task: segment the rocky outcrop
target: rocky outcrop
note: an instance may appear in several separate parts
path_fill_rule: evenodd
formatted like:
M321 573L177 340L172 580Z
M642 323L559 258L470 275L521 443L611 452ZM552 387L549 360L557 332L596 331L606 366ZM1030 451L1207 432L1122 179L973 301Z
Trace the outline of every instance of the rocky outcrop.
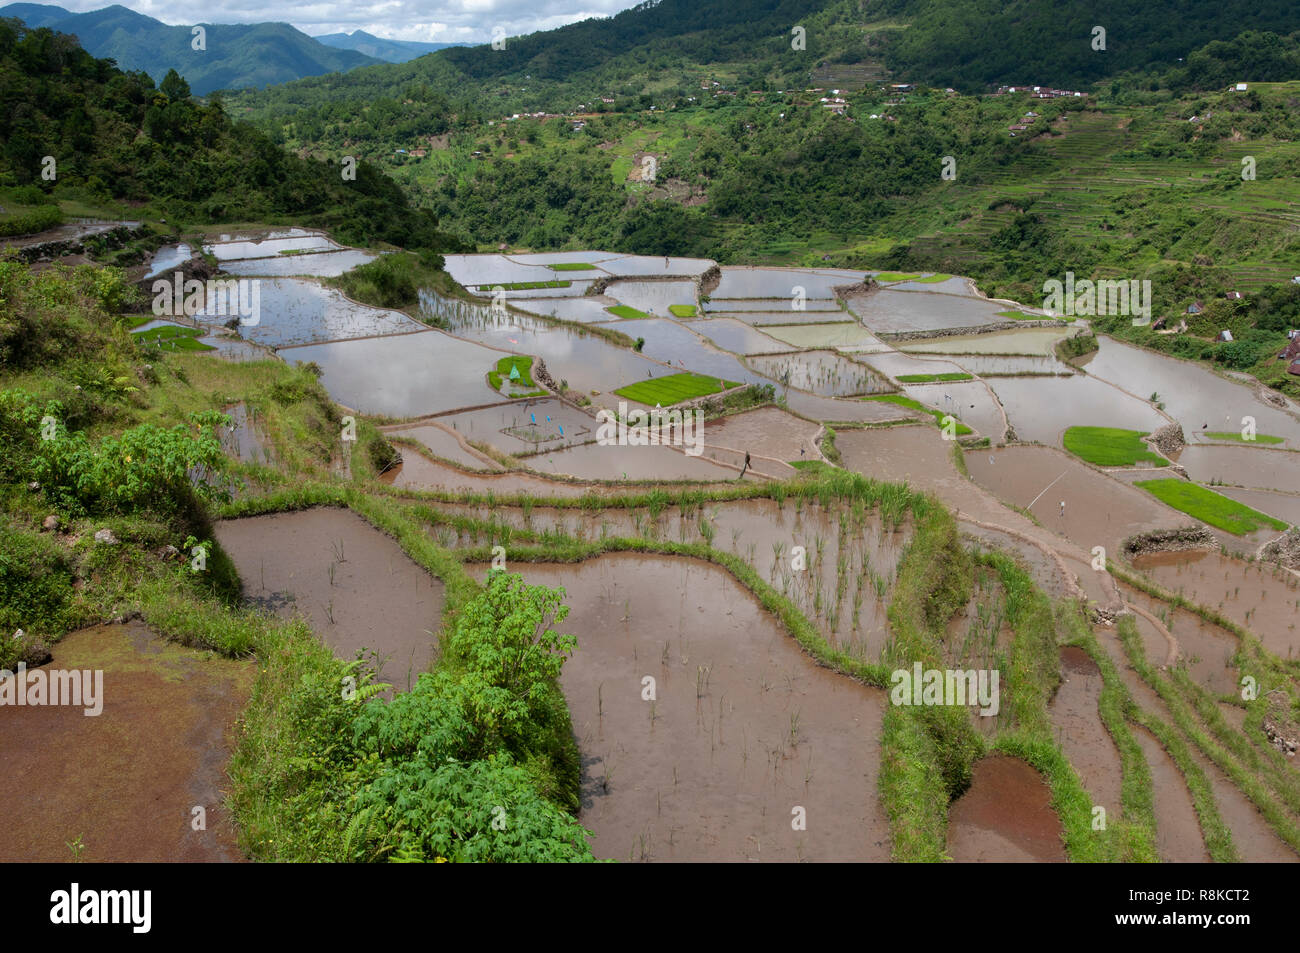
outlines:
M849 284L833 286L831 290L835 297L842 300L864 297L870 293L877 285L875 279L867 278L863 281Z
M1179 453L1186 445L1185 435L1180 424L1173 423L1160 428L1152 433L1147 439L1158 451L1167 456Z
M1054 327L1068 327L1068 322L1058 319L1031 320L1027 319L1001 322L971 326L896 332L874 332L881 340L893 342L955 336L975 335L1007 330L1031 328Z
M58 240L16 247L14 252L20 260L30 264L38 262L53 261L66 256L86 254L88 244L95 248L114 249L121 247L133 239L148 234L150 230L147 226L131 227L127 225L121 225L110 229L96 232L81 237Z
M1207 527L1201 525L1151 531L1126 538L1122 544L1123 555L1129 559L1149 553L1178 551L1198 549L1219 549L1219 543Z
M1262 547L1260 554L1261 558L1274 562L1288 569L1300 570L1300 528L1293 527L1280 537L1271 541Z
M560 390L546 366L543 359L539 357L533 363L531 372L531 376L534 382L543 386L554 393L559 394Z
M1295 757L1300 745L1300 727L1290 713L1286 702L1287 696L1283 694L1268 695L1269 704L1262 723L1262 730L1269 742L1287 757Z
M220 269L212 265L201 255L196 253L185 261L163 273L152 277L139 279L136 283L141 290L151 295L153 284L161 279L174 283L176 271L182 274L182 284L190 280L197 280L205 282L215 278L220 274Z

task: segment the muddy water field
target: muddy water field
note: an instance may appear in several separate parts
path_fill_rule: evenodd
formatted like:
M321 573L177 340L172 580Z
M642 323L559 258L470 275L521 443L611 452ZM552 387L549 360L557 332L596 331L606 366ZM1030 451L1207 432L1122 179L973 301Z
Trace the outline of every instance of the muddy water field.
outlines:
M732 577L717 566L697 560L614 553L576 565L527 564L515 567L529 583L563 588L572 610L565 624L580 646L561 676L583 758L581 823L593 832L594 855L628 861L881 861L889 859L889 828L876 793L885 695L818 666ZM806 830L796 830L791 819L806 817Z
M101 672L100 713L87 717L85 705L4 708L0 740L0 814L5 832L0 858L7 862L56 862L77 859L93 862L226 862L242 860L234 825L223 804L228 783L225 773L239 716L250 695L254 663L226 660L205 651L183 648L138 621L96 626L72 632L58 642L47 670ZM194 807L204 808L206 830L193 830Z
M1195 729L1180 748L1144 726L1204 717L1181 696L1173 706L1152 686L1174 674L1207 693L1248 747L1261 745L1237 704L1239 636L1203 617L1208 609L1253 632L1285 672L1300 652L1300 577L1250 557L1275 531L1228 541L1235 556L1198 549L1121 558L1125 539L1200 521L1131 484L1151 472L1097 468L1064 450L1063 435L1072 426L1120 427L1146 433L1177 423L1191 443L1159 474L1210 487L1285 521L1295 520L1300 417L1209 371L1106 340L1093 358L1066 365L1054 347L1080 327L995 330L1001 309L960 278L862 291L863 274L825 269L713 269L711 261L604 254L446 256L448 270L471 291L469 301L424 291L420 316L441 329L339 298L316 281L370 255L297 230L265 237L231 236L213 248L231 272L266 276L268 320L246 339L280 345L284 361L315 361L332 398L404 440L401 463L360 489L414 520L434 545L475 560L497 542L528 583L563 588L578 649L560 675L583 761L580 816L596 856L623 861L890 860L896 850L881 793L882 731L890 695L816 662L760 599L719 563L649 551L690 542L736 558L793 607L842 659L873 666L890 657L899 566L919 530L912 515L793 494L728 502L708 497L743 480L759 487L831 466L923 492L954 515L963 546L1009 554L1063 613L1082 599L1110 670L1077 645L1054 646L1043 731L1108 818L1124 818L1122 745L1101 717L1104 688L1130 695L1125 725L1149 770L1150 850L1162 861L1230 860L1209 830L1220 819L1240 860L1295 861L1296 792L1265 770L1258 790L1242 782L1256 756L1201 746ZM337 656L374 652L397 692L438 661L445 588L389 537L346 508L320 508L220 521L215 537L237 566L246 603L282 615L302 615ZM1002 715L973 721L985 743L967 788L949 804L941 850L956 861L1066 861L1067 808L1058 816L1045 774L991 747L1013 724ZM684 371L772 387L777 402L708 420L699 457L673 447L607 446L595 441L596 410L617 405L616 389ZM936 653L951 667L1009 670L1018 646L1010 605L1020 598L983 565L966 604L936 624ZM229 706L185 737L209 739L201 765L177 752L171 785L218 791L227 751L215 741L247 697L247 672L237 666L216 689ZM232 459L275 467L275 441L250 403L235 403L224 445ZM22 851L35 860L75 837L86 805L51 802ZM484 375L506 354L533 356L543 397L520 402L491 390ZM148 857L238 859L229 824L200 845L152 831ZM926 417L899 405L860 399L899 390L931 409L957 415L976 431L957 445ZM1249 413L1281 448L1208 442L1198 431L1231 430ZM600 507L601 497L689 488L697 502ZM1106 560L1192 602L1182 609L1108 574ZM1141 675L1117 635L1116 620L1131 620L1154 674ZM574 544L613 539L646 547L573 561ZM489 304L492 286L556 281L555 287L508 290L508 309ZM98 846L86 832L90 859L134 859L125 844ZM1190 777L1203 777L1213 803L1194 802ZM58 648L75 659L86 635L74 632ZM75 746L86 726L50 723ZM621 304L651 316L621 320L609 309ZM590 262L592 271L553 272L559 262ZM949 375L949 380L896 381L899 375ZM790 306L794 288L807 292L806 308Z
M391 539L348 510L334 508L318 509L225 521L217 525L216 538L235 563L243 583L243 598L259 607L287 616L301 613L324 642L342 658L351 659L359 652L374 653L380 662L379 679L405 691L435 658L444 602L442 583L427 574Z
M544 547L549 535L593 542L614 537L673 543L702 543L745 560L770 586L790 598L832 644L863 660L878 660L888 638L887 606L900 559L910 537L908 523L887 524L878 512L850 506L825 508L810 500L756 500L707 503L684 511L680 506L659 511L606 508L595 511L552 508L439 504L435 511L441 515L467 517L484 525L476 531L442 522L429 527L434 540L450 548L467 548L498 540L494 526L524 531Z

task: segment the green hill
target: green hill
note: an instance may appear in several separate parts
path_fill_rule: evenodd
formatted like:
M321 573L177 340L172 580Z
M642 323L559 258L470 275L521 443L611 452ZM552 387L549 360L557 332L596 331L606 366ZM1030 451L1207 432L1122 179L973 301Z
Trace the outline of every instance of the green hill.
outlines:
M378 60L359 51L328 46L284 23L228 24L205 24L204 49L194 50L191 25L169 25L116 4L96 11L77 14L52 5L19 3L0 8L0 17L21 18L30 28L45 27L77 36L83 48L95 56L114 59L123 70L144 70L159 83L171 68L183 76L197 94L204 95L215 90L264 86L306 77L349 70Z
M227 116L218 96L204 105L192 99L184 81L171 72L158 89L147 74L124 72L78 47L73 38L45 29L25 30L10 20L0 22L0 188L27 193L38 187L39 197L134 218L167 218L173 223L253 222L311 224L334 229L343 240L361 244L383 241L411 248L451 249L459 246L438 230L434 214L414 207L394 182L365 162L357 164L355 180L344 180L339 164L302 159L283 151L262 133ZM52 182L43 176L48 156L54 160ZM16 206L39 205L19 195ZM1 195L6 206L14 197Z

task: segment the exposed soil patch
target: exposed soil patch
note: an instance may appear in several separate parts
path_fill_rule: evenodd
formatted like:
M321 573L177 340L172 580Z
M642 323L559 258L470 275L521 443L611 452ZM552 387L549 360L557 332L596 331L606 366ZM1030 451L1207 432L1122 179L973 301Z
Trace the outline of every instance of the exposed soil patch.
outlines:
M54 669L103 671L103 711L87 718L82 707L4 707L0 746L0 801L4 834L0 857L4 862L59 862L73 859L68 844L81 837L83 860L102 862L205 862L242 860L231 820L224 807L225 772L237 718L250 694L254 666L168 643L141 622L91 627L68 634L58 643ZM192 830L192 810L204 807L206 830Z
M971 787L951 807L949 813L948 854L957 862L1066 862L1059 819L1050 806L1051 794L1049 787L1036 770L1024 762L1004 755L993 755L975 762Z
M582 823L593 831L592 848L597 857L638 860L705 861L888 860L888 823L876 795L885 694L818 666L746 590L718 567L692 559L614 554L576 565L515 565L530 583L564 587L572 610L562 629L577 635L578 649L561 674L584 762ZM792 829L795 807L806 811L806 830ZM643 698L646 676L655 678L655 702Z
M444 586L402 552L396 542L347 509L322 507L308 510L224 521L216 525L216 539L233 560L242 580L244 597L256 605L285 616L301 613L320 637L340 658L354 658L360 649L374 650L384 662L379 678L405 691L434 660L444 603Z

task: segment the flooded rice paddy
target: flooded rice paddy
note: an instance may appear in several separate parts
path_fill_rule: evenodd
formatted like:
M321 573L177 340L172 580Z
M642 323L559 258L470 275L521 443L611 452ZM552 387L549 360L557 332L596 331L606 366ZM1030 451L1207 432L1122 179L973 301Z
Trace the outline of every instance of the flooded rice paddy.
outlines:
M793 462L826 461L818 441L830 421L843 468L929 493L953 513L966 544L1009 552L1050 596L1130 604L1148 659L1163 665L1171 648L1192 682L1218 697L1236 691L1235 634L1089 568L1095 545L1115 559L1130 536L1196 522L1130 484L1146 474L1102 472L1063 451L1062 435L1071 425L1114 426L1148 433L1175 420L1192 442L1177 458L1190 478L1290 522L1300 513L1300 420L1225 377L1106 339L1080 373L1056 359L1054 344L1084 327L980 331L1010 306L980 297L968 280L908 281L862 293L863 271L726 267L705 260L590 252L447 256L447 271L470 291L470 301L424 291L417 314L446 328L436 331L406 314L355 304L310 278L334 276L374 256L301 229L265 234L224 236L207 246L230 273L260 280L262 319L224 341L224 351L316 363L330 396L351 411L404 420L383 429L403 441L402 462L381 477L392 493L529 494L525 505L430 502L428 537L453 551L482 546L494 530L457 524L465 516L544 548L552 538L643 540L648 547L694 542L737 558L800 613L836 652L875 664L891 642L889 607L913 526L888 524L879 512L795 497L637 508L546 506L547 498L607 497L680 480L713 489L735 485L749 453L748 481L794 478ZM718 564L652 552L607 554L576 564L512 563L532 583L564 587L579 648L561 676L583 760L581 817L597 856L625 860L889 860L892 842L878 787L885 694L816 664L758 599ZM383 677L402 691L436 660L443 588L390 539L347 510L324 508L221 522L216 537L237 565L248 601L280 614L300 613L340 657L371 648L384 660ZM947 853L957 861L1064 861L1063 831L1044 778L1025 762L994 753L976 761L971 786L948 807ZM1300 654L1300 578L1269 565L1194 550L1140 556L1132 566L1148 579L1248 628L1283 661ZM785 403L706 420L699 457L671 447L597 444L595 410L617 405L617 388L681 371L774 387ZM1060 650L1061 683L1047 709L1053 737L1096 804L1121 817L1119 751L1099 715L1102 671L1084 651ZM1130 724L1151 771L1161 860L1205 861L1207 847L1181 771L1153 735ZM948 624L942 650L949 661L1004 667L1015 640L1000 585L985 580ZM1243 859L1294 860L1295 856L1225 772L1193 750ZM509 401L488 387L486 373L507 353L539 359L564 395ZM960 419L993 444L965 449L959 471L952 444L932 422L858 428L914 416L901 406L857 399L894 390ZM254 406L237 403L225 451L247 464L274 460ZM1097 635L1138 704L1167 723L1170 710L1126 662L1110 628ZM1198 432L1237 429L1248 414L1284 448L1208 443ZM490 307L488 286L559 282L561 287L507 288L508 310ZM190 256L184 246L160 250L151 267L166 271ZM971 373L970 381L905 382L899 376ZM625 304L653 317L620 320L607 309ZM791 830L793 809L807 812L807 831ZM641 697L644 677L656 679L653 702ZM1244 731L1240 708L1228 709L1229 724ZM698 315L674 315L670 306L696 306ZM991 738L1002 718L978 726Z
M354 659L359 652L373 653L380 662L378 679L406 691L435 658L444 602L443 585L412 561L393 540L345 508L316 509L223 521L216 526L216 540L233 560L242 582L244 600L282 616L302 615L319 637L341 658Z
M626 861L885 861L890 851L888 823L878 799L879 739L886 695L818 666L731 576L708 562L616 553L575 565L528 564L517 567L528 583L563 587L572 610L564 626L577 637L579 648L561 673L583 762L581 823L593 832L594 855ZM792 830L794 810L804 810L807 830ZM645 677L654 679L655 699L644 700Z
M1050 805L1051 793L1046 783L1034 768L1020 760L1001 755L992 755L975 763L971 786L949 809L948 853L956 862L1062 862L1066 860L1061 838L1060 822Z
M1204 550L1188 550L1137 556L1132 563L1161 586L1218 612L1257 635L1268 650L1284 659L1300 658L1300 579L1268 563L1247 561Z
M368 338L297 347L281 353L290 362L315 362L322 370L322 383L340 404L360 412L400 417L412 417L502 401L501 396L490 388L485 375L504 354L498 351L431 330L404 335Z

